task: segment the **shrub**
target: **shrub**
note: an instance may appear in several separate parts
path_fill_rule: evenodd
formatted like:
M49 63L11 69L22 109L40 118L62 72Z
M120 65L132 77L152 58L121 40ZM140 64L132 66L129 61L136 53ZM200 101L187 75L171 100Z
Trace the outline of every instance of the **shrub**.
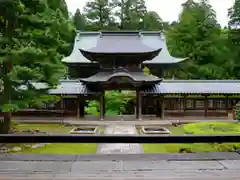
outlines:
M187 134L210 134L208 135L215 134L239 134L240 132L240 125L239 123L217 122L200 122L198 123L193 123L184 125L184 132ZM240 148L240 143L206 143L210 146L212 146L212 149L216 152L231 152L235 151ZM195 151L193 150L192 150L193 152Z
M239 123L217 122L200 122L198 123L193 123L184 125L184 132L187 134L240 134L240 125Z
M235 113L236 116L235 116L238 121L240 121L240 102L239 102L236 104Z

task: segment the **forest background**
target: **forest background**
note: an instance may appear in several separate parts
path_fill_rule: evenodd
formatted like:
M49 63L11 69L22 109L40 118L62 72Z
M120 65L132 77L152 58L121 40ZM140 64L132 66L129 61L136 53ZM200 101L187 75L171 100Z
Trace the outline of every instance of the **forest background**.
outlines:
M41 105L43 103L60 100L56 97L50 96L45 93L58 85L60 79L67 76L68 72L67 68L61 61L64 56L70 55L73 47L74 38L78 30L83 31L120 30L130 30L161 31L165 36L169 50L172 56L179 57L186 57L189 59L179 67L170 69L164 73L164 78L187 79L239 79L240 75L240 5L240 0L235 0L232 6L229 10L229 26L222 28L216 19L216 13L207 0L201 0L197 2L192 0L188 0L182 5L182 9L177 22L166 22L155 12L147 9L145 0L89 0L86 4L82 13L78 8L74 15L69 13L65 0L5 0L0 2L0 107L2 112L5 112L4 119L0 125L0 132L8 132L10 125L11 113L22 109ZM124 95L114 92L109 95L110 99L108 102L115 102L114 99L122 106L121 102ZM38 89L30 82L46 83L48 85L44 88ZM118 108L122 111L108 110L116 114L120 113L125 109ZM111 104L107 107L114 107Z

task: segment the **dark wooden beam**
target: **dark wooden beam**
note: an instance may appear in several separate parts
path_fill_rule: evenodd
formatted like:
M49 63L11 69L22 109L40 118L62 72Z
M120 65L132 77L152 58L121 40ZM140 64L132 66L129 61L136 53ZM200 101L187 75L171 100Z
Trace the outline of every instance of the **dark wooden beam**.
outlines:
M56 135L43 134L39 135L35 134L0 134L0 143L57 143L149 143L147 144L156 143L164 143L162 144L171 143L228 143L235 143L240 142L240 134L222 135L224 134L214 135L171 135L167 136L147 135L133 135L129 136L125 135L101 135L97 134L93 135L80 135L62 134Z

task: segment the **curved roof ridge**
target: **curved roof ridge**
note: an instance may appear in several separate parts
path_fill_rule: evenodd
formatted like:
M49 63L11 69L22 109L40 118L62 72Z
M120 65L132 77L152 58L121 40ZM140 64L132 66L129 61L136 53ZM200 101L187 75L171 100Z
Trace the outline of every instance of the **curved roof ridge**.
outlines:
M155 36L155 39L150 40L151 34L147 32L145 36L146 39L144 40L143 38L143 43L145 40L145 43L151 47L152 46L157 46L153 44L162 44L161 45L162 49L158 56L157 55L154 59L147 61L145 61L144 64L172 64L179 63L189 58L180 58L172 56L169 51L168 48L164 35L162 32L156 32L152 33L152 36L153 35L158 36L158 38L157 40ZM148 37L148 41L147 39ZM144 39L144 36L143 37ZM155 43L154 42L155 40Z
M92 62L83 56L79 50L80 49L87 49L92 48L95 46L96 46L99 35L100 37L100 32L84 32L81 31L77 32L74 42L73 50L72 51L70 55L62 59L62 62L71 63L94 63Z

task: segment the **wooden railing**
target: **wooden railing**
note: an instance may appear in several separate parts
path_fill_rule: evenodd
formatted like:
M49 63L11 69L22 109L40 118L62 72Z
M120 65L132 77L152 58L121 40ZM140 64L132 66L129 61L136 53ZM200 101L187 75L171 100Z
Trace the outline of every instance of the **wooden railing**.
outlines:
M165 136L149 135L133 135L129 136L125 135L69 135L71 134L65 135L36 135L14 134L0 134L0 143L31 143L36 142L40 143L45 143L49 142L50 143L146 143L150 144L157 143L225 143L240 142L240 134L222 135L169 135Z

